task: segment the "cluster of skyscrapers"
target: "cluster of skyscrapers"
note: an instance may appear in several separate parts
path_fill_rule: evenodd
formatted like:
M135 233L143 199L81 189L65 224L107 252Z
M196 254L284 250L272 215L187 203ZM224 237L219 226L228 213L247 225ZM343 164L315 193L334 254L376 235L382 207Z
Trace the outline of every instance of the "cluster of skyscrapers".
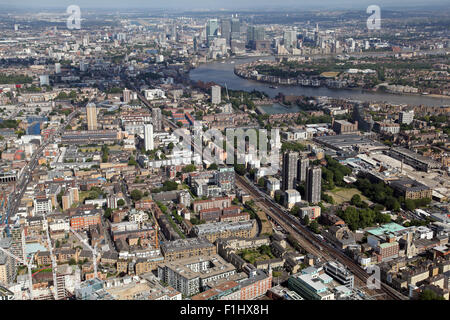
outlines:
M306 181L305 188L305 200L310 203L318 203L321 199L321 167L311 166L310 167L309 160L306 156L301 156L296 152L287 152L283 155L282 174L282 183L281 187L283 191L294 189L300 184Z

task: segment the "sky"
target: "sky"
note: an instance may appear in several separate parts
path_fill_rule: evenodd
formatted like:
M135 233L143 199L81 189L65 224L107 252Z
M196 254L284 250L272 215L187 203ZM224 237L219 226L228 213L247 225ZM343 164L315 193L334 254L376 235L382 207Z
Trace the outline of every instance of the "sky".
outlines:
M8 7L11 6L19 8L25 8L66 7L70 5L78 5L82 8L143 8L192 9L207 9L214 10L221 9L282 8L313 9L355 9L366 8L370 5L378 5L382 8L411 8L424 7L431 8L434 6L443 6L450 7L450 0L318 0L314 1L308 0L125 0L26 0L22 0L15 2L4 0L0 0L0 10L2 6Z

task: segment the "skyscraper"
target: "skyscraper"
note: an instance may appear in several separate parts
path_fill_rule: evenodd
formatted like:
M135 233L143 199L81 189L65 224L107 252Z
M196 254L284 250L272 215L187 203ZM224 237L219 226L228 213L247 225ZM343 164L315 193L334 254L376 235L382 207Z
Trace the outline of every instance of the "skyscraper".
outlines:
M125 89L123 91L123 102L126 103L130 102L131 98L131 90Z
M247 42L249 45L253 45L251 44L256 41L260 41L265 40L265 30L263 26L249 26L247 30Z
M288 152L283 155L282 172L282 189L283 191L296 188L295 187L295 183L297 176L297 169L298 153L294 152Z
M239 18L235 17L234 16L231 20L231 32L234 33L240 33L241 29L240 31L241 25L240 27L240 22Z
M306 183L306 200L310 203L316 203L320 202L321 198L321 173L322 171L320 167L310 167L307 172Z
M23 251L25 243L25 237L24 230L22 226L18 226L14 225L10 230L10 232L12 240L12 248L11 252L18 257L24 260L25 260L27 254Z
M285 48L290 48L297 47L297 35L296 31L288 30L290 31L284 31L283 36L283 41Z
M198 50L198 41L199 41L197 36L194 36L193 41L193 46L194 52L197 52Z
M303 182L306 181L307 172L309 165L309 160L306 156L302 156L298 161L297 166L297 179L299 182Z
M153 125L151 124L145 124L144 127L144 135L145 151L153 150L154 149L153 132Z
M157 132L162 130L162 120L161 109L156 107L152 109L152 113L153 127L154 131L156 131Z
M212 104L220 104L221 102L221 87L216 85L211 87L211 100Z
M13 282L16 277L17 273L16 260L2 251L0 251L0 283L5 285ZM0 238L0 247L12 253L13 240L10 238Z
M231 40L237 40L241 39L241 24L239 18L238 19L237 16L231 19Z
M320 45L319 44L319 30L318 23L316 23L316 27L314 33L314 41L316 46Z
M228 47L230 45L231 37L231 20L229 19L223 19L225 20L221 20L221 37L225 39Z
M206 26L206 37L208 46L210 45L213 39L218 37L219 33L219 23L218 19L209 19Z
M93 103L88 103L86 107L87 118L88 128L89 131L98 129L97 118L97 114L96 105Z

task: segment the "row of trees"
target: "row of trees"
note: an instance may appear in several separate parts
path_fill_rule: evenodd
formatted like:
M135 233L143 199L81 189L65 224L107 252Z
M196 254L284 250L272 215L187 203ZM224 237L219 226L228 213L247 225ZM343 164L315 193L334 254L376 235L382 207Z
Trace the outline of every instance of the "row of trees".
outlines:
M322 167L322 191L333 190L337 186L343 187L347 186L343 179L345 175L346 176L351 174L351 169L341 164L327 155L326 158L327 163L326 167Z
M379 210L375 210L370 208L358 208L353 206L349 206L344 210L340 210L336 213L340 218L344 220L351 230L354 231L358 229L363 229L372 226L377 223L381 224L388 223L391 221L390 215L386 214L382 214Z
M104 163L108 162L109 156L109 149L107 145L103 145L101 149L102 153L102 163Z
M178 189L178 183L177 183L173 181L168 181L170 180L163 182L163 187L159 188L156 188L152 190L152 193L156 193L168 191L173 191Z
M59 100L76 99L77 97L77 95L76 91L72 90L69 94L63 91L58 94L58 96L54 99Z
M0 74L0 83L5 84L19 84L32 83L32 78L25 75L21 75L13 74L9 75L5 74Z
M365 178L358 178L354 185L361 191L363 195L370 199L372 201L381 204L387 208L388 210L397 211L400 209L400 203L396 197L394 197L394 190L382 182L372 183L369 179Z

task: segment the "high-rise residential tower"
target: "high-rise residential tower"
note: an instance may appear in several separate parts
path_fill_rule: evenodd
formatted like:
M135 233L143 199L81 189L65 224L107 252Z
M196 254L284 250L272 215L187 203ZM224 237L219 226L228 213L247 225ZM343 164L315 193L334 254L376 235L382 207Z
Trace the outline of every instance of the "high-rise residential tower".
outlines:
M298 153L292 152L288 152L283 155L282 172L282 189L283 191L296 188L295 187L295 183L297 178L297 169Z
M154 149L153 132L153 125L151 124L145 124L144 127L144 136L145 150L147 151L152 150Z
M159 108L154 108L152 109L152 113L153 127L154 131L158 132L162 130L162 120L161 109Z
M309 165L309 160L306 156L302 156L298 161L297 170L297 179L299 182L303 182L306 181L307 172Z
M219 86L212 86L211 89L211 100L212 104L220 104L221 102L221 87Z
M320 167L310 167L307 172L306 183L306 200L310 203L316 203L320 202L321 198L321 187L322 171Z

